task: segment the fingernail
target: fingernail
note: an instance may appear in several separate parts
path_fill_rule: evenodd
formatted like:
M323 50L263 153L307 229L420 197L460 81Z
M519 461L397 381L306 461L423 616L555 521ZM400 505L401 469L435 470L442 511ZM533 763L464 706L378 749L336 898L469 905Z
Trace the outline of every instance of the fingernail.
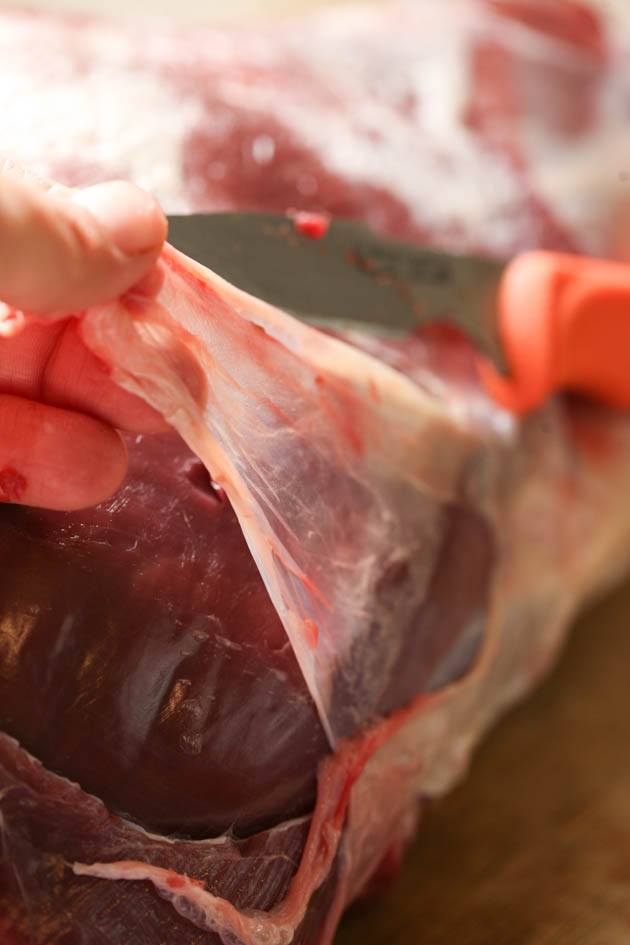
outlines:
M151 195L127 182L114 181L96 185L73 192L72 199L90 211L118 248L127 255L140 255L156 249L166 239L167 227L164 215L158 203Z

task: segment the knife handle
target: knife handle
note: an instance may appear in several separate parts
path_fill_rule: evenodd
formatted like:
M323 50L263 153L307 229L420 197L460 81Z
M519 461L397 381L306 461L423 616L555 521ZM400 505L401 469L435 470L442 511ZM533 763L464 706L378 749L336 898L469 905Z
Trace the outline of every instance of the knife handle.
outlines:
M482 379L489 393L501 405L518 414L525 413L540 406L556 391L569 390L583 393L611 407L630 409L630 264L541 251L522 254L509 263L503 274L497 298L498 327L510 375L503 377L486 361L480 365Z

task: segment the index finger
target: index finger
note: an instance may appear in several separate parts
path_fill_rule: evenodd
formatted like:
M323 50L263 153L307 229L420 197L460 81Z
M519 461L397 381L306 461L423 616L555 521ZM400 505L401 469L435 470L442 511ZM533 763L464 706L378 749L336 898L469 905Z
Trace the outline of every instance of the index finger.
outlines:
M167 430L169 426L160 415L139 398L125 391L112 380L109 367L97 358L85 345L81 336L80 322L74 318L50 324L40 323L27 324L18 334L0 341L0 392L19 396L53 406L81 412L105 422L114 427L132 432L151 433Z

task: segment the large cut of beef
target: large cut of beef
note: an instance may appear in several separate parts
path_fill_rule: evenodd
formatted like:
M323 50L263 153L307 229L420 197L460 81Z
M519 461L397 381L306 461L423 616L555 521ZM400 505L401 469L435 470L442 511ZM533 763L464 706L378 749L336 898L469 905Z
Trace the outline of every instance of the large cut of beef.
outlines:
M354 334L327 336L244 294L168 247L159 264L163 282L156 299L132 292L115 304L78 315L83 338L122 385L162 412L174 432L127 438L131 468L121 491L95 509L67 514L6 505L0 514L0 943L19 945L330 945L343 908L393 870L416 828L425 800L446 791L464 772L473 747L498 714L528 691L552 665L577 607L620 575L630 559L630 422L624 417L567 397L520 421L491 403L480 387L469 342L448 330L419 331L401 343ZM622 52L595 13L569 0L466 0L450 3L355 7L254 31L190 29L2 12L0 18L2 128L8 152L36 170L74 184L114 176L127 176L157 192L168 209L310 209L358 218L395 235L497 254L535 245L613 253L628 144Z

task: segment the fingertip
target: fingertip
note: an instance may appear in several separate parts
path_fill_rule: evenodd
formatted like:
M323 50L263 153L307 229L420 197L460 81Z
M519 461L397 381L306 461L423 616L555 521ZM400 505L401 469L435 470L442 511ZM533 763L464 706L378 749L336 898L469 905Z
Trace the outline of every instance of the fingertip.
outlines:
M0 500L62 511L73 511L96 505L117 491L125 477L127 468L127 451L120 434L107 424L88 416L3 394L0 398Z
M123 181L109 181L76 191L72 195L72 199L90 212L115 246L126 255L134 256L158 253L166 238L168 227L165 215L156 199L151 195L133 184Z
M68 451L67 461L68 477L67 484L59 498L60 507L67 511L73 511L94 506L112 496L121 486L126 476L128 465L128 456L126 446L119 432L113 428L91 418L80 418L89 420L89 425L83 425L83 429L77 431L77 438Z
M66 325L52 355L47 361L45 374L40 385L40 398L46 402L62 408L87 414L121 430L145 433L163 432L171 428L161 415L140 398L127 392L112 380L110 367L89 350L84 342L81 321L71 319Z
M30 181L12 177L11 185L0 189L0 233L2 245L0 256L0 278L3 302L15 308L39 315L66 314L113 301L147 276L157 260L167 233L167 221L158 203L152 196L131 184L119 181L105 183L69 193L35 185Z
M69 416L55 418L59 428L56 452L54 474L48 477L38 462L34 463L33 480L33 491L38 490L37 501L28 502L37 506L66 511L74 511L94 506L113 495L120 487L126 475L128 462L126 446L119 433L111 427L95 419L66 411L58 411Z

